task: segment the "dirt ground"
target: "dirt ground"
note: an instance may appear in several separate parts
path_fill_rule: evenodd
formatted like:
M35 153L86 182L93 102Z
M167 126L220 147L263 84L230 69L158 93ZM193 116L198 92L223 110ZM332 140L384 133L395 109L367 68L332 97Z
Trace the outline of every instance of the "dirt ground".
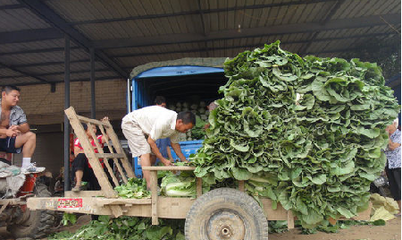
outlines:
M385 226L353 226L348 229L343 229L336 233L327 233L319 232L315 234L309 235L303 235L296 229L292 230L288 232L277 234L270 234L269 237L270 240L337 240L401 240L401 218L399 217L394 219L387 222ZM58 231L66 230L71 232L75 231L83 225L87 224L90 220L90 216L81 216L78 220L76 224L72 226L61 227ZM14 240L6 230L5 228L0 228L0 240Z
M307 235L302 235L296 228L290 231L285 233L275 234L269 234L269 240L291 240L295 239L300 240L401 240L401 218L399 217L392 220L386 222L386 226L353 226L348 229L342 229L337 233L329 233L319 232L315 234Z

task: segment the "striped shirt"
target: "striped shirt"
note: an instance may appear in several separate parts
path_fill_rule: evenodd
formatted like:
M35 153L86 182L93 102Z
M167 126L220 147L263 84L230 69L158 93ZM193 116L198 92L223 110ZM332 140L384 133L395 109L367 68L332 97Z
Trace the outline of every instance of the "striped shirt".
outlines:
M401 146L399 146L399 147L393 150L388 149L388 148L384 151L386 155L388 161L388 165L389 169L401 168ZM392 142L397 143L401 143L401 133L398 129L389 137Z
M15 107L12 107L10 113L9 126L18 125L22 124L27 122L27 119L25 114L21 107L17 106L13 106ZM1 118L1 106L0 108L0 120ZM0 106L1 104L1 98L0 100Z

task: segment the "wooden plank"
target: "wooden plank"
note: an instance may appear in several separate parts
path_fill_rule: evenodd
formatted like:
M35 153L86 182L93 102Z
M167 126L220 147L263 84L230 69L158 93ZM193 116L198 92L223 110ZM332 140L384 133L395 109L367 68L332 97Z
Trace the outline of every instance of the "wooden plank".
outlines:
M191 207L195 201L196 199L189 198L171 197L158 197L158 216L159 218L180 219L185 219Z
M120 198L114 199L98 198L100 199L96 199L96 202L97 206L114 205L135 205L150 204L152 203L151 198L143 199L124 199Z
M121 159L121 162L129 178L136 178L134 173L133 168L129 162L126 155L125 154L123 149L122 148L119 140L116 134L113 129L112 125L108 121L106 128L106 132L109 138L110 138L117 153L125 155Z
M286 210L282 207L280 203L278 203L277 208L276 210L272 209L272 200L271 200L267 198L260 198L260 199L262 203L264 212L268 220L288 220L288 215Z
M150 171L151 192L152 206L152 225L157 225L159 224L158 217L158 205L157 207L158 199L158 194L157 189L158 191L157 176L157 171Z
M102 147L97 139L96 132L92 132L92 131L90 132L93 139L96 139L94 142L98 151L98 154L95 153L95 157L96 155L99 161L103 157L99 157L100 154L101 156L105 154ZM107 169L110 175L115 186L119 186L119 183L115 175L114 174L113 170L110 165L108 161L108 159L103 159L103 162ZM92 128L93 125L90 123L88 123L88 128ZM104 134L103 137L107 138L108 140L108 136ZM103 120L103 122L108 122L108 120ZM95 124L95 126L97 130L97 126ZM99 126L101 126L100 124Z
M173 171L191 171L195 170L195 167L185 166L143 166L142 169L145 170L156 171L154 170L164 171L168 170Z
M239 191L244 192L245 192L245 182L242 180L238 181L238 183Z
M77 192L69 191L65 191L64 194L65 197L93 197L104 196L104 192L102 191L83 191Z
M288 229L291 230L289 229L294 229L295 225L294 220L294 216L292 212L293 211L287 211L287 217Z
M117 218L123 215L123 211L121 207L120 206L112 205L108 207L111 209L112 215L113 217Z
M107 169L110 175L115 186L119 186L119 183L115 175L114 174L113 170L108 162L108 159L103 159L103 162ZM99 153L95 153L95 156L99 159L103 157L99 157L99 155L101 156L105 154L102 147L97 139L97 137L94 132L91 131L91 135L93 139L96 139L96 141L94 141L95 144ZM91 128L93 124L89 123L88 123L88 128ZM108 138L107 135L103 135L106 139ZM106 120L104 120L104 122L109 122ZM116 211L118 211L117 209Z
M117 168L119 172L121 177L122 177L124 183L126 184L128 181L120 164L118 160L118 159L122 159L126 158L125 154L121 154L115 153L113 147L109 145L109 136L107 135L103 126L99 126L100 129L103 135L106 136L107 141L106 141L105 145L106 144L110 152L114 157L113 158L114 163Z
M21 201L17 199L4 199L0 200L0 205L24 205L26 204L25 201Z
M105 158L109 159L116 158L123 158L124 156L123 154L113 153L95 153L95 156L99 158Z
M46 198L35 197L27 199L27 205L29 209L34 210L46 210L59 211L71 213L77 212L76 213L103 215L113 215L111 208L107 207L100 207L96 205L96 198L92 197L76 197L78 198L70 197L54 197ZM59 205L65 200L75 200L82 203L77 206L75 207L63 207Z
M202 187L202 178L198 178L197 176L196 180L196 184L197 198L201 196L203 194Z
M83 121L81 122L88 123L98 125L102 125L106 127L109 127L108 123L100 121L100 120L93 119L82 116L77 115L78 120Z
M116 186L120 186L119 182L116 177L113 170L110 165L108 161L108 159L104 159L104 163L106 167L107 168L109 173L112 178L113 182L115 185Z
M158 200L157 204L158 208L158 218L177 219L185 219L189 211L195 200L191 198L170 197L166 197L158 196ZM133 207L127 209L127 213L124 214L128 216L147 217L152 217L152 205L147 205L136 205Z
M96 146L96 150L98 150L98 153L103 154L103 149L100 144L97 140L96 132L91 131L90 130L91 136L94 140L95 146ZM88 129L93 128L91 127L95 126L96 131L97 131L97 125L94 125L90 124L92 123L87 123L87 125Z
M2 204L2 207L0 209L0 214L2 214L2 213L9 204L8 200L7 202L4 203L6 204Z
M81 208L73 209L63 209L57 208L58 204L58 199L70 198L72 197L56 198L58 197L44 198L27 198L27 207L32 210L45 210L43 209L60 211L102 215L113 215L112 210L104 205L101 204L106 203L106 204L115 202L122 208L123 215L141 217L153 217L153 207L152 203L145 203L150 199L119 199L121 198L112 199L88 197L82 197L83 206ZM156 202L158 218L179 219L185 219L195 199L187 198L157 197L157 202ZM279 204L276 210L272 210L272 200L265 198L261 198L264 212L268 220L288 220L288 228L291 229L293 220L293 228L294 226L294 217L292 213L287 211ZM369 220L369 216L365 212L370 212L371 208L359 214L355 219ZM125 207L126 205L130 205L134 205L130 207Z
M127 184L128 180L127 177L126 177L121 165L120 164L118 159L116 158L113 159L115 165L117 168L119 172L121 177L122 177L124 183Z
M82 146L87 157L89 162L94 170L94 173L105 196L112 197L116 195L116 193L113 189L107 177L107 176L94 152L93 148L77 115L73 107L69 107L71 108L65 109L65 114L66 114L75 133L79 139ZM100 122L97 119L96 122Z

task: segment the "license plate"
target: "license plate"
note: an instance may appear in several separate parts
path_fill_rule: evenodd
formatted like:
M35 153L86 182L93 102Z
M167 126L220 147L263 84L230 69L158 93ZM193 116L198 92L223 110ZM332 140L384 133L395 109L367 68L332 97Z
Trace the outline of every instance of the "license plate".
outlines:
M71 209L82 208L83 205L82 200L81 198L61 198L63 199L58 199L57 206L57 208L67 209Z

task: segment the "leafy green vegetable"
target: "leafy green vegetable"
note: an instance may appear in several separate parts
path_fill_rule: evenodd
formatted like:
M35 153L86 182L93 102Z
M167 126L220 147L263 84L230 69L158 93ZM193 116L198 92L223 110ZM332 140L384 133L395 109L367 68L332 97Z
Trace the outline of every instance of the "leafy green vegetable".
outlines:
M196 124L191 130L191 135L192 139L198 139L196 140L204 139L205 135L205 131L204 127L206 123L204 120L203 120L198 116L196 116Z
M210 128L206 130L207 136L197 154L191 156L192 164L196 167L195 174L209 184L214 184L232 178L239 180L247 180L246 187L247 191L256 198L260 196L272 199L274 209L279 202L286 210L291 210L300 220L304 228L313 228L324 223L328 218L351 217L368 207L370 184L384 168L386 159L381 150L387 143L387 134L383 129L396 118L400 108L397 103L390 88L385 86L381 70L375 63L366 63L354 58L350 61L338 58L321 58L310 56L302 58L295 54L282 50L278 41L259 49L244 52L225 62L225 74L228 78L228 83L219 89L225 96L217 101L218 107L209 114Z
M77 220L76 215L74 214L69 213L65 212L63 214L62 222L64 226L68 225L69 221L71 224L75 224Z
M118 196L124 198L134 198L138 199L143 198L150 198L151 194L147 189L146 183L145 179L135 178L130 178L127 183L119 186L115 187L115 189L118 193Z
M173 197L190 197L195 198L197 194L196 189L196 178L192 172L187 171L183 171L179 175L173 174L175 173L170 172L162 179L161 188L162 189L161 193L166 196ZM203 191L205 192L209 190L209 185L204 183L203 186Z
M93 221L89 224L82 227L74 233L64 232L57 233L52 236L48 237L49 240L54 239L71 239L90 240L97 239L120 240L184 240L183 230L184 228L184 220L159 220L159 226L151 226L151 218L122 217L113 219L111 219L107 216L100 216L99 220Z

